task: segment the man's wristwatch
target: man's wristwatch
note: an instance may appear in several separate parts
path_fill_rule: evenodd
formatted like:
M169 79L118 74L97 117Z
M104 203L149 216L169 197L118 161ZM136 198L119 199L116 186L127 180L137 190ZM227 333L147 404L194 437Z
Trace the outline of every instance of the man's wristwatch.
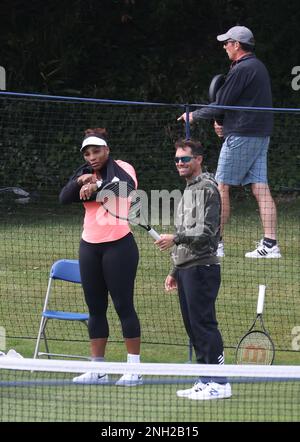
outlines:
M98 180L96 181L97 189L98 189L102 186L103 180Z

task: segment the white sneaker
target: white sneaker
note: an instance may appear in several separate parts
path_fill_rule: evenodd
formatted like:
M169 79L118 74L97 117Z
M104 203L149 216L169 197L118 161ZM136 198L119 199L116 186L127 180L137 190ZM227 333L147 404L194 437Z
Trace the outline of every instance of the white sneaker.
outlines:
M218 244L218 246L216 254L217 257L223 257L225 256L224 247L224 242L222 241L221 240Z
M117 386L134 386L141 385L143 384L143 380L141 375L133 374L125 374L121 376L121 378L114 384Z
M223 384L219 384L214 382L210 382L206 384L205 388L202 389L197 391L192 392L188 397L188 399L195 400L204 400L219 399L230 398L232 395L231 389L231 385L229 383Z
M265 246L262 239L258 244L257 242L257 247L254 251L246 253L244 257L251 258L281 258L281 254L278 245L276 245L270 248Z
M110 381L107 374L91 372L88 372L73 378L73 382L75 383L82 384L106 384Z
M177 394L178 397L188 397L191 393L195 392L200 391L204 388L205 388L207 384L203 383L200 381L199 381L195 383L192 388L182 390L178 390L176 394Z

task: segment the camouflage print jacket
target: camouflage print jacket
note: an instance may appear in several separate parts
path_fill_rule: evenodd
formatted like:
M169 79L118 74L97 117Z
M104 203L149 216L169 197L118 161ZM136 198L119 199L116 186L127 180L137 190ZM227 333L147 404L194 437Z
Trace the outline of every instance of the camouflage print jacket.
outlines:
M175 266L170 274L175 275L177 269L190 267L196 265L218 264L219 260L216 255L220 234L221 199L216 182L211 174L207 173L202 173L187 184L182 197L178 205L175 223L176 229L175 240L174 238L175 245L172 251L172 258Z

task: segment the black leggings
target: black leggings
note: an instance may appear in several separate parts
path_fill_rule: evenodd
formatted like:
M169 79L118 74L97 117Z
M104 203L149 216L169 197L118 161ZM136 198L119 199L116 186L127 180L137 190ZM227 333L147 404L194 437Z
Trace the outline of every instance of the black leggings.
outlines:
M102 338L107 338L109 335L109 328L106 314L108 305L108 291L110 294L116 311L120 319L124 338L133 338L140 337L140 325L138 317L134 307L133 299L134 291L134 284L139 257L138 249L135 241L133 235L130 233L119 240L105 243L88 243L83 240L80 241L79 255L80 271L85 298L89 311L89 335L91 339Z

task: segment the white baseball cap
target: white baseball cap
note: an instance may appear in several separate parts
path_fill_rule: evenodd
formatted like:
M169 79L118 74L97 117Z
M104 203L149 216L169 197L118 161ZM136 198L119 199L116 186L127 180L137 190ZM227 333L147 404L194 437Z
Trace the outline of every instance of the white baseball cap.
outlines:
M217 40L222 42L230 39L253 46L255 45L255 42L253 34L249 28L242 26L235 26L231 28L224 34L222 34L217 36Z

